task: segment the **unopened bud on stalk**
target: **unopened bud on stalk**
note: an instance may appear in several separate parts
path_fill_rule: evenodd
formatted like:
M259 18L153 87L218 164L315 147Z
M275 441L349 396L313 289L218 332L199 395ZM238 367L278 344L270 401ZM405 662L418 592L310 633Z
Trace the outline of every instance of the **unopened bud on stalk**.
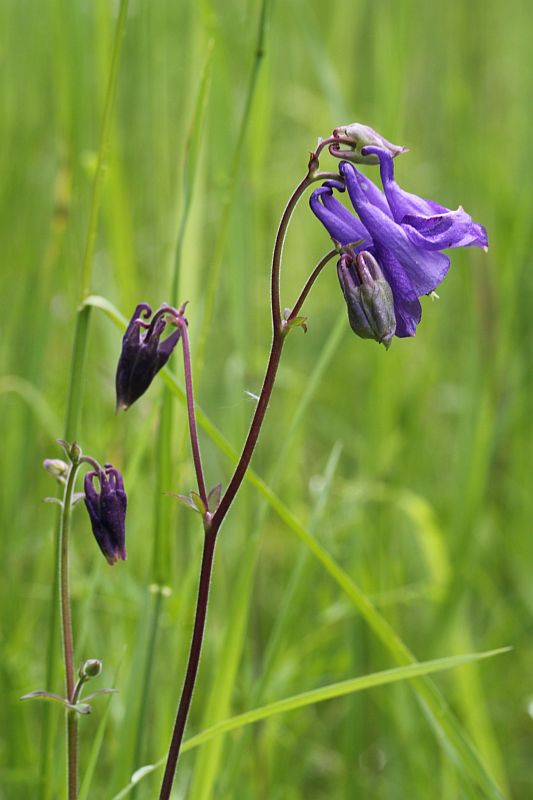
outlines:
M101 674L102 668L102 661L95 659L88 659L80 666L79 673L79 678L85 681L96 677Z
M337 269L339 280L347 306L349 321L353 331L362 338L373 339L383 344L388 349L396 329L396 321L392 291L377 262L370 252L363 251L356 255L352 253L343 253L337 265Z
M74 441L70 448L70 456L72 460L73 464L77 464L79 461L82 454L82 450L78 443Z
M407 148L393 144L387 140L369 126L357 123L341 126L334 129L333 136L340 140L337 145L331 144L329 150L332 155L354 163L378 165L380 159L374 154L363 155L362 149L369 146L378 147L388 152L392 158L402 153L407 152Z
M60 459L45 459L43 462L44 469L55 478L59 483L64 484L67 477L69 468L67 463Z

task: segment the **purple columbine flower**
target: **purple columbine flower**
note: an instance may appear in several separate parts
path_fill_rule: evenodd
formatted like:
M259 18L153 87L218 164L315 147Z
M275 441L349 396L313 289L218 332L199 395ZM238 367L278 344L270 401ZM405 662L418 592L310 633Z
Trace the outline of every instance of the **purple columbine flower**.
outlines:
M85 504L89 514L93 533L98 544L106 559L111 566L115 564L117 560L125 560L127 556L125 545L125 519L127 504L127 498L122 477L119 471L110 464L106 464L104 469L92 471L87 473L84 480ZM95 477L100 482L100 492L95 489L94 482Z
M381 148L369 146L362 149L363 156L374 155L379 159L383 192L351 164L344 161L338 167L344 182L328 181L313 193L310 199L311 209L324 225L332 238L341 245L357 243L352 250L356 254L366 250L374 256L392 290L396 320L396 337L413 336L421 317L421 306L418 298L435 290L447 273L451 261L441 250L455 247L478 246L486 250L488 241L485 228L476 222L460 207L454 211L401 189L394 179L393 160L389 152ZM344 191L346 187L357 217L349 211L333 195L333 190Z
M123 337L122 348L116 372L116 410L128 408L146 391L157 373L167 362L181 335L179 327L163 341L159 340L167 324L167 317L179 317L181 313L165 305L155 312L150 322L145 322L152 314L151 307L143 302L137 306Z

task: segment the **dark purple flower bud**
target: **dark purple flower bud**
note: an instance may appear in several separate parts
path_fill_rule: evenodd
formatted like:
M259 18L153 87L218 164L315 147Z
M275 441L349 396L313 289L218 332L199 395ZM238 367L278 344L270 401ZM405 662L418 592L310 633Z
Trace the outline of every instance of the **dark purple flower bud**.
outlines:
M107 463L104 470L92 471L86 474L84 480L85 504L89 514L93 533L100 548L110 565L114 565L118 559L125 560L127 556L125 546L125 519L127 504L127 498L122 477L119 471ZM101 488L99 492L95 489L94 481L97 477Z
M338 262L337 269L340 284L347 304L349 321L354 332L362 338L373 339L383 344L388 349L396 329L396 321L394 309L394 300L391 288L384 276L375 258L367 251L363 251L358 254L344 253Z
M136 401L148 388L156 374L167 362L181 335L180 327L176 328L172 334L161 342L161 336L169 321L182 317L182 312L167 306L163 306L155 312L150 322L143 321L149 319L152 313L150 306L144 303L137 306L123 337L122 348L116 372L116 410L126 409Z
M393 158L400 154L409 151L404 147L391 143L370 127L359 123L354 123L349 125L341 126L334 129L333 136L339 140L338 145L332 144L329 149L331 154L354 163L369 164L379 164L379 157L374 153L362 153L363 148L370 146L378 147L384 150Z

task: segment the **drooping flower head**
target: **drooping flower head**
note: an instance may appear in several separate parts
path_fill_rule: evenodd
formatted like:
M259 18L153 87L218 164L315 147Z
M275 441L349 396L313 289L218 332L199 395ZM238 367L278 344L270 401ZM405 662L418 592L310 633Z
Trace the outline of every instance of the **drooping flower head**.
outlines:
M394 178L393 158L387 150L380 147L369 146L362 149L362 156L375 156L379 161L383 192L350 163L344 161L339 164L340 181L327 181L311 195L310 204L314 213L324 225L332 238L341 245L356 243L353 249L355 255L365 250L374 257L392 290L396 320L396 337L413 336L421 317L421 306L418 298L435 290L447 273L450 265L449 257L440 251L447 248L474 246L487 248L487 233L483 226L475 222L460 206L455 212L433 201L424 199L401 189ZM334 197L334 189L342 193L346 188L356 214L352 213Z
M140 397L148 388L157 373L167 362L181 335L179 326L165 339L161 342L161 336L167 325L168 321L182 316L181 312L164 305L154 313L151 321L147 322L152 313L150 305L142 303L137 306L123 337L122 348L116 372L116 409L126 409Z
M119 471L110 464L106 464L105 468L88 472L84 479L84 501L89 515L94 536L103 554L110 565L114 565L118 559L125 560L127 555L125 545L125 520L127 504L127 498L122 477ZM97 477L99 484L99 491L95 488L94 481Z

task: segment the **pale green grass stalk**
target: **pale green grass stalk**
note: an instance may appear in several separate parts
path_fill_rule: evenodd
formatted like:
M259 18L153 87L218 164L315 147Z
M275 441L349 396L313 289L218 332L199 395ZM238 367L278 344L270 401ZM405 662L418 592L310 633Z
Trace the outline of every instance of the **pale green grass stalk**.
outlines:
M226 246L231 211L238 184L239 172L243 161L244 147L249 126L260 69L265 53L268 20L270 8L270 0L261 0L261 4L252 67L249 77L244 105L230 167L227 189L221 204L220 218L217 237L209 263L208 281L205 293L205 305L201 333L195 355L197 378L199 385L205 365L207 338L212 325L216 299L220 283L220 274Z
M102 122L97 164L95 173L85 249L81 272L80 307L77 312L70 372L70 380L66 406L64 437L66 441L73 442L79 434L79 429L85 373L87 344L91 309L82 303L90 292L93 259L106 163L122 41L125 28L128 6L128 0L121 0L114 41L111 66ZM46 682L47 687L53 687L56 681L58 660L56 651L58 642L57 623L59 584L59 567L57 567L52 582L48 631ZM50 797L50 766L53 761L53 732L55 724L52 714L53 710L46 708L44 712L44 719L41 766L41 796L46 800ZM59 553L59 536L56 536L56 552ZM59 557L55 560L59 566Z

